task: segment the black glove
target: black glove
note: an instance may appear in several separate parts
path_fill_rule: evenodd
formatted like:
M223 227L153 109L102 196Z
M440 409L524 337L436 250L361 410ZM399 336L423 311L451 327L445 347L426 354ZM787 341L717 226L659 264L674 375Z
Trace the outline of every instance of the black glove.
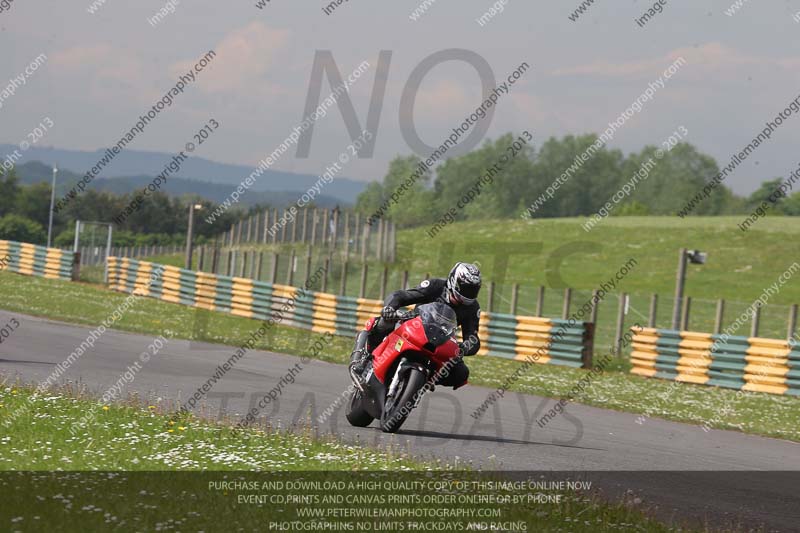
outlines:
M381 311L381 318L387 321L396 320L397 316L397 310L390 306L385 306Z
M467 350L466 343L462 342L458 342L458 346L459 351L457 356L463 358L465 355Z

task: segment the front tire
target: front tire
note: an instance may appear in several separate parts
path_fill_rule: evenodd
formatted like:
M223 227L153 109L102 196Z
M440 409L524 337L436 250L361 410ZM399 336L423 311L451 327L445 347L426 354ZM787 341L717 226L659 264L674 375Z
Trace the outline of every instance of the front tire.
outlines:
M408 417L415 403L417 392L423 388L426 382L427 377L425 373L415 368L411 368L408 373L405 379L400 383L396 397L387 399L384 409L381 415L381 428L384 433L396 433Z
M362 404L362 396L360 391L356 389L351 395L351 399L347 406L346 413L346 418L351 425L355 427L367 427L372 423L374 419L364 408Z

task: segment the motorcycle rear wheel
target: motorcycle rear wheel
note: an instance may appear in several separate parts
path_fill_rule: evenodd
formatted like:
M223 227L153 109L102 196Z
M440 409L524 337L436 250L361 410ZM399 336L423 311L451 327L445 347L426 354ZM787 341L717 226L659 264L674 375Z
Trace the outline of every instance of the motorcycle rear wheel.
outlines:
M425 385L427 377L423 372L413 367L404 379L400 383L395 397L388 398L381 417L381 428L384 433L396 433L408 417L415 403L415 396Z

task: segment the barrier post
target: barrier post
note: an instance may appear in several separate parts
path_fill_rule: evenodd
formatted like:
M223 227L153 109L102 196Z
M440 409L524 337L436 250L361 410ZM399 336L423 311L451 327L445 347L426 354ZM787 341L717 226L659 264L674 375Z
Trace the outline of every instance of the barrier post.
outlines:
M791 340L794 338L797 322L798 308L798 304L794 304L790 307L787 334L787 339Z
M512 290L510 308L510 314L515 315L517 314L517 307L519 288L519 284L515 282L512 286Z
M623 330L624 326L625 310L627 299L627 293L621 293L619 297L617 320L613 351L616 357L621 357L621 346L623 338Z
M564 295L562 313L562 319L566 320L569 316L569 312L571 303L572 289L568 287L564 291Z
M294 249L292 249L288 266L287 278L286 284L290 286L293 285L295 264L296 260L296 253Z
M725 303L724 299L718 299L716 309L715 319L714 334L720 334L722 327L724 313Z
M494 301L495 283L491 280L488 286L487 301L487 307L489 313L494 312ZM430 276L426 276L426 280L427 278Z
M308 239L307 227L308 223L308 208L304 206L303 211L302 234L302 243L306 243Z
M759 328L760 326L761 304L759 303L754 307L753 311L753 316L752 320L750 336L753 337L758 337Z
M584 329L581 356L581 368L586 369L591 369L593 365L593 354L596 325L593 321L588 323L584 322ZM597 306L593 305L593 314L596 310Z
M656 327L657 315L658 295L654 293L651 296L649 312L648 323L648 327L652 328Z
M599 304L599 290L594 289L592 293L592 302L590 316L590 320L593 325L597 323L598 312ZM592 337L592 343L594 338Z
M277 253L273 252L272 255L272 265L269 272L269 282L274 285L276 280L278 279L278 261L280 258Z
M78 281L80 277L81 251L76 251L73 256L74 258L72 268L72 272L71 277L72 281Z
M345 296L347 278L348 262L347 258L343 262L341 275L339 295Z
M262 251L258 253L258 255L256 273L256 279L260 281L262 276L263 259L264 253L263 251Z
M684 303L680 323L680 329L684 331L688 331L689 327L691 307L691 297L687 296L684 299Z
M542 316L543 310L544 301L545 287L543 286L539 286L537 295L536 312L535 316L540 317Z

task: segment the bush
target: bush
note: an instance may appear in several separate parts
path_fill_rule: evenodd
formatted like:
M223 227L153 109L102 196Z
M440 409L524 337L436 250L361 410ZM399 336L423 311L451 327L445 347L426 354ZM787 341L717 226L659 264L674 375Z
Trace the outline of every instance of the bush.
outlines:
M38 223L25 217L14 214L8 214L0 218L0 239L37 244L46 244L46 233L43 227Z

